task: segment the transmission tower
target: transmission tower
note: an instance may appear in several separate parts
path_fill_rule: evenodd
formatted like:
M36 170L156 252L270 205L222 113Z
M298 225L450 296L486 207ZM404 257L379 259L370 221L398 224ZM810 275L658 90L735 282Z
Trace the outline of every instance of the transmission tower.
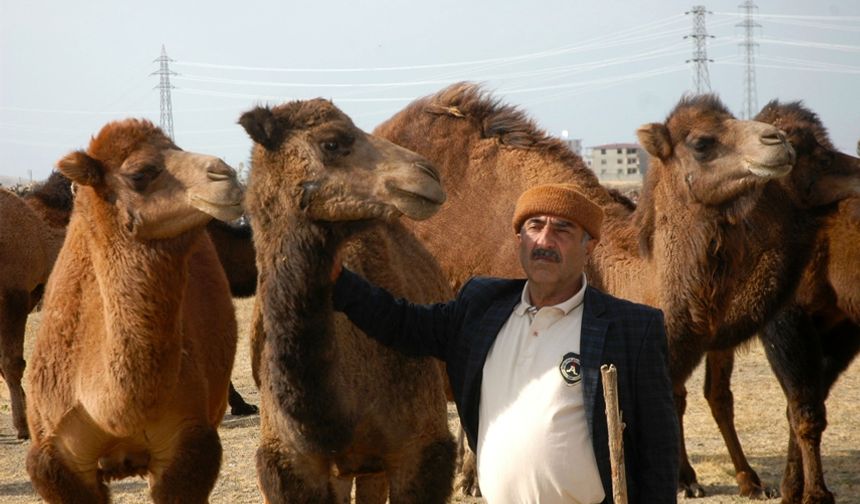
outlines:
M688 15L693 13L693 33L684 37L685 39L692 38L694 47L692 59L685 60L688 63L693 62L695 67L694 74L694 84L697 95L711 91L708 66L708 62L713 62L713 60L707 58L706 42L707 38L714 38L707 34L705 23L705 14L712 14L712 12L706 10L704 6L699 5L693 7L691 11L684 12Z
M757 7L752 0L747 0L742 4L738 6L746 12L744 20L735 26L744 28L745 34L744 41L739 44L745 51L744 95L744 102L742 108L742 118L749 119L753 117L758 111L757 102L756 77L755 70L755 47L759 45L753 41L755 28L760 28L761 26L753 20L754 11Z
M160 128L172 139L174 139L173 117L172 112L171 89L174 88L170 83L169 76L178 74L169 69L169 62L174 61L167 56L165 46L163 44L160 57L152 61L160 64L159 70L149 75L159 75L160 78L159 85L155 87L160 90Z

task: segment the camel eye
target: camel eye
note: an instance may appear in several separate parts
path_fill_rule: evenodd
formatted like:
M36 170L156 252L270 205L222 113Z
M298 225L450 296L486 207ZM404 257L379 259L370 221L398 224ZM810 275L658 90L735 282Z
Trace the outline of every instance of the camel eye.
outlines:
M322 142L322 147L324 151L333 153L338 151L340 147L339 143L336 141L324 141L326 142Z
M149 184L155 179L160 171L157 167L149 165L137 171L126 175L135 191L140 192L146 189Z
M715 144L717 140L713 137L699 137L692 142L692 148L699 153L703 153L711 149Z

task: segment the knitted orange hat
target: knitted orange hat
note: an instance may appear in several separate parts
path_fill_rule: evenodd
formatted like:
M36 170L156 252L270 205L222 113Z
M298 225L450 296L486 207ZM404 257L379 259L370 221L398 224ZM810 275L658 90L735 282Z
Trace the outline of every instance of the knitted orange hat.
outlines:
M537 215L551 215L561 217L577 223L581 226L595 239L599 239L604 213L602 209L577 190L573 184L546 184L533 187L522 193L517 202L513 219L513 226L515 233L519 233L522 226L527 218Z

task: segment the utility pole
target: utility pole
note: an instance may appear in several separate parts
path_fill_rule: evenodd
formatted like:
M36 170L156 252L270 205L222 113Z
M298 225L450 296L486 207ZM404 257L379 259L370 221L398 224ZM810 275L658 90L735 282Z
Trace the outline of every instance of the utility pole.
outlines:
M159 70L149 75L159 75L160 78L159 85L154 87L160 90L160 128L173 140L175 140L174 135L171 94L172 86L169 79L170 75L178 75L169 69L169 62L174 61L167 56L165 46L163 44L160 57L152 61L160 64Z
M745 51L744 95L744 102L742 108L742 119L750 119L758 112L755 67L755 48L758 44L753 41L754 33L755 28L760 28L761 26L753 20L754 11L757 7L752 0L747 0L742 4L738 6L746 12L745 19L735 27L743 27L745 32L744 41L739 44Z
M694 86L697 94L707 93L711 91L708 66L708 62L714 62L707 57L706 42L707 38L714 38L707 34L705 23L705 15L713 13L706 10L704 6L699 5L693 7L691 11L684 12L686 15L693 14L693 33L684 37L684 39L693 38L693 57L685 61L688 63L693 62L695 67L694 74Z

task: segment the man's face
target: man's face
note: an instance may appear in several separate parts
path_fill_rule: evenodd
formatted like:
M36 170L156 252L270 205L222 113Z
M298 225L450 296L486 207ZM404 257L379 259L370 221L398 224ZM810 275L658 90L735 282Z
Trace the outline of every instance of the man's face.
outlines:
M583 244L584 230L578 223L563 218L547 215L538 215L527 218L517 236L520 261L529 281L540 284L572 284L578 282L581 277L586 260L594 248L595 240L589 240Z

